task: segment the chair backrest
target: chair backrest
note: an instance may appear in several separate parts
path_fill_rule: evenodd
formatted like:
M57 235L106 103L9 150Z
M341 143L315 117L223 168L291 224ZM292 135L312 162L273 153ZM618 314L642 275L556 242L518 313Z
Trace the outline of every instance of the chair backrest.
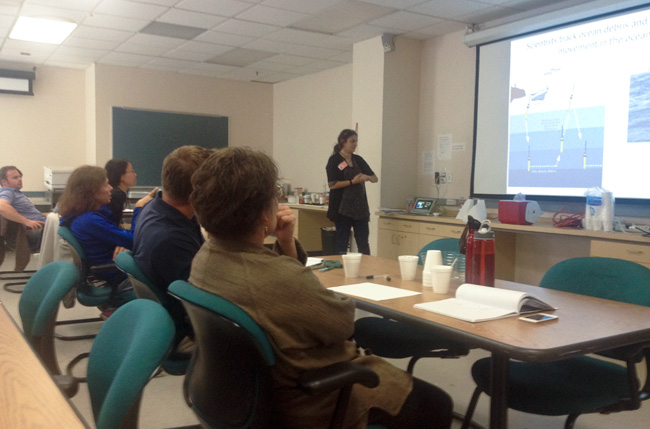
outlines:
M64 261L55 261L41 268L28 281L24 289L19 302L19 311L25 336L51 372L55 374L61 374L56 359L54 345L54 328L60 303L64 296L77 284L78 276L78 270L72 263Z
M200 420L209 427L266 427L270 418L272 385L270 369L275 363L275 354L265 333L253 319L236 305L218 296L200 289L181 279L170 284L169 293L181 300L190 317L195 333L196 348L187 372L187 386L189 398L195 413Z
M167 307L168 301L168 297L164 294L144 275L134 259L132 251L122 251L116 256L115 261L118 268L127 274L138 298L148 299L162 304Z
M442 238L433 241L424 246L418 253L419 259L418 264L423 265L428 250L440 250L444 253L445 252L452 252L459 253L460 250L459 245L459 240L455 238Z
M78 266L81 275L86 276L87 272L86 260L86 256L84 251L80 244L74 236L70 228L66 226L59 226L57 232L59 236L63 239L68 248L67 251L73 255L74 263Z
M634 262L620 259L597 257L581 257L570 259L557 263L546 272L540 283L541 287L623 302L646 306L650 306L650 269Z
M166 310L159 304L148 300L138 299L129 302L119 308L103 325L93 343L88 362L87 378L93 411L98 429L133 427L137 427L139 404L142 391L169 351L174 335L174 325Z
M25 268L28 264L31 256L31 250L27 235L27 228L23 225L16 222L10 221L4 217L0 216L0 243L0 265L2 265L5 257L4 238L11 228L16 230L15 255L15 264L14 271L19 272L23 272Z

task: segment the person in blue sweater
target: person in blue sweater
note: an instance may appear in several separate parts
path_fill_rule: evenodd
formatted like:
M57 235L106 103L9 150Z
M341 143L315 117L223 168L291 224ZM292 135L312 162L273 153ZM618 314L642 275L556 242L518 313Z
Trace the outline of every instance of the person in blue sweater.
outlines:
M79 167L73 171L69 178L64 192L59 200L59 213L62 217L60 224L69 228L84 250L89 265L93 266L113 263L116 254L121 251L133 248L133 234L140 209L152 199L157 188L136 203L130 231L121 229L112 221L112 213L107 205L110 201L112 188L108 181L106 171L100 167L86 165ZM114 287L116 292L112 302L101 308L104 312L109 312L129 300L135 298L132 286L128 280L127 276L116 268L107 272L96 275L101 279L106 281Z

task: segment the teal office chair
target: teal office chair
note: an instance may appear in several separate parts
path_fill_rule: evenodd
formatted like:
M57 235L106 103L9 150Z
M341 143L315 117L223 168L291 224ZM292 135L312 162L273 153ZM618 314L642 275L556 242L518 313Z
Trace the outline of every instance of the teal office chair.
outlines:
M77 392L77 385L71 377L62 376L56 356L54 344L54 329L61 299L77 284L78 273L77 268L71 263L64 261L55 261L41 268L28 281L21 296L19 303L19 312L22 322L24 335L51 374L55 375L55 381L70 398Z
M465 356L469 353L469 347L462 343L433 334L429 331L411 326L405 326L401 323L393 320L377 317L366 317L358 319L355 323L355 332L354 337L355 341L360 347L372 350L373 354L388 358L411 358L408 364L407 371L412 374L416 362L420 359L425 357L454 358ZM431 242L423 247L419 253L421 260L421 265L428 250L437 250L453 252L459 252L458 239L450 238L443 238Z
M174 322L176 335L175 336L172 352L162 364L162 368L168 373L172 375L184 375L189 364L192 353L187 353L176 351L177 346L186 336L188 331L185 313L175 305L178 302L155 286L142 272L133 257L132 251L125 251L118 254L114 260L118 268L127 274L138 298L151 300L160 304L168 311Z
M192 409L203 424L211 428L227 428L271 427L272 389L271 367L276 363L273 349L265 333L253 319L236 305L218 296L202 290L184 281L172 282L168 292L181 300L189 315L194 327L197 344L186 378L188 394ZM323 368L304 372L299 386L309 394L318 395L340 390L337 406L330 427L337 428L342 424L353 383L359 383L367 387L375 387L379 381L377 374L372 370L351 362L343 362Z
M644 344L609 350L597 354L624 362L625 366L589 356L582 356L549 363L509 362L508 407L523 412L542 415L557 416L568 415L564 428L572 428L579 415L587 413L608 413L639 409L642 400L650 398L650 377L646 377L645 385L640 388L635 365L645 357L646 374L650 374L650 344ZM619 259L595 257L582 257L565 260L550 268L539 283L541 287L645 306L650 306L650 270L636 263ZM472 375L477 386L468 407L467 418L471 418L481 392L490 393L490 378L491 358L483 358L472 366Z
M160 304L145 299L138 299L129 302L117 309L114 313L102 326L93 344L88 361L87 379L94 417L98 429L137 428L141 396L144 388L169 351L174 337L174 324L167 312Z

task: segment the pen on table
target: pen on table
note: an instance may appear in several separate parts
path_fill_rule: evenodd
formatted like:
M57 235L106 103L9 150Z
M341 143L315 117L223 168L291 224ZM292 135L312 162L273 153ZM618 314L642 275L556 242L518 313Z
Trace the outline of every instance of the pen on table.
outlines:
M391 280L391 277L387 274L382 274L378 275L367 275L366 278L367 279L381 278L382 277L389 281Z

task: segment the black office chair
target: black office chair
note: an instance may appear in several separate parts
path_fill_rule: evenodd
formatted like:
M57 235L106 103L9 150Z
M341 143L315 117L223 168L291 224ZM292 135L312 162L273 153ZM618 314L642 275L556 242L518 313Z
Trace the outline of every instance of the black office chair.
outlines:
M571 429L579 415L587 413L608 413L639 409L642 400L650 399L650 377L646 376L645 384L641 388L637 374L636 364L645 358L646 374L650 374L650 343L644 343L596 353L602 356L624 362L624 366L594 357L582 356L546 363L513 361L509 363L508 407L525 413L553 416L566 416L565 429ZM619 259L594 257L566 259L550 268L540 282L540 287L646 306L650 306L650 269L633 262ZM477 386L469 404L466 418L471 419L480 394L484 392L490 395L491 358L483 358L472 366L472 375Z
M0 267L5 260L5 237L13 231L15 238L15 263L13 271L0 271L0 281L8 280L2 287L8 292L20 294L23 290L23 287L35 271L33 270L25 270L31 258L31 251L27 236L27 229L24 225L10 221L0 215Z
M123 251L116 256L115 260L116 266L128 276L138 298L151 300L160 304L167 310L174 322L176 334L174 340L172 351L163 362L162 367L166 372L172 375L185 375L192 354L176 350L180 343L185 339L188 329L186 325L186 315L178 302L170 296L164 293L149 280L140 269L133 257L132 251Z
M203 424L211 428L238 427L271 427L272 389L271 367L275 364L275 355L266 334L250 316L234 304L220 297L197 288L187 282L178 280L172 283L168 292L181 300L189 315L194 327L197 344L186 378L186 385L192 409ZM359 383L367 387L376 387L379 382L377 374L366 367L350 362L343 362L323 368L304 372L299 386L309 394L319 395L341 390L330 427L337 428L342 424L353 383Z

